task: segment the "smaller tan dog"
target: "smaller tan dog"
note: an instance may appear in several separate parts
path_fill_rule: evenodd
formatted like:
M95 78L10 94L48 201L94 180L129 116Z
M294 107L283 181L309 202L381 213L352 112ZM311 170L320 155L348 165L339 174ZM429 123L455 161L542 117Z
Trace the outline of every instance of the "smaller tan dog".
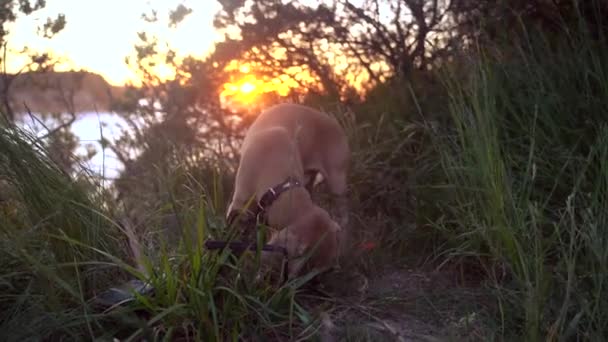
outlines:
M263 213L269 226L278 230L271 235L268 244L286 247L289 260L289 277L295 276L306 266L312 269L324 270L333 266L339 254L339 248L344 238L344 231L330 216L326 211L313 203L309 191L301 184L307 184L311 187L318 172L326 182L331 192L342 198L341 204L345 204L346 178L350 154L345 135L338 123L327 115L304 106L286 104L273 107L262 113L248 130L241 149L241 157L236 177L234 194L227 213L229 222L235 214L245 208L253 196L258 203L272 189L279 187L279 193L273 192L272 201ZM263 253L263 264L276 265L283 257L277 253ZM300 258L313 248L314 252L308 262Z

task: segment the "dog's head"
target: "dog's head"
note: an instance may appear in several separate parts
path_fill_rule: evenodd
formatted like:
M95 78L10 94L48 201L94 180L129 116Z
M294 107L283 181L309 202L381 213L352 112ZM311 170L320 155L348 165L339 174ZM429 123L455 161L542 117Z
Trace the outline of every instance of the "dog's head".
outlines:
M341 228L329 215L326 211L318 207L315 207L311 212L301 217L292 224L282 230L277 232L272 235L268 244L284 247L287 251L289 262L289 276L292 277L300 274L303 269L309 270L316 269L321 271L329 268L333 266L338 253L338 239ZM263 253L262 258L263 263L274 270L280 270L285 257L279 253Z

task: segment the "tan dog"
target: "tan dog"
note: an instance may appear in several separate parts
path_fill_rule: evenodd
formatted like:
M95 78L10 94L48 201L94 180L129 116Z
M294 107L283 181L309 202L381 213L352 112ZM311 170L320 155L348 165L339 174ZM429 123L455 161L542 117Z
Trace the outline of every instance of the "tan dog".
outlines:
M337 206L340 225L344 227L348 224L348 211L345 194L347 186L346 179L350 161L350 151L346 135L336 120L330 116L308 107L294 104L281 104L272 107L261 113L249 129L243 143L242 152L255 138L256 133L274 127L281 127L286 129L289 135L295 142L304 171L305 179L309 192L318 182L316 180L318 176L325 181L330 191L335 197ZM281 182L281 179L274 179L275 182Z
M241 160L237 171L234 194L228 210L228 216L245 207L252 197L258 202L269 189L292 178L313 188L317 172L325 180L330 191L338 197L341 222L345 224L347 220L347 212L345 195L346 187L346 176L349 164L350 153L345 134L336 120L325 114L304 106L291 104L283 104L272 107L261 114L248 130L241 149ZM295 186L278 196L265 212L268 225L280 231L271 236L269 243L285 247L290 258L297 258L316 246L316 252L310 260L310 265L314 268L329 268L339 253L339 247L345 239L345 230L332 220L327 212L313 203L309 191L300 186ZM290 276L297 274L304 265L301 261L290 265ZM270 253L265 255L265 260L273 264L273 259Z

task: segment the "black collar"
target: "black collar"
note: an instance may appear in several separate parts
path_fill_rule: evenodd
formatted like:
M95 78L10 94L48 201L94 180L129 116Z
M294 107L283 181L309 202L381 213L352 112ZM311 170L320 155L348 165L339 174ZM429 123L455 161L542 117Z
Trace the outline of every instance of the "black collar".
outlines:
M243 209L233 210L228 216L227 221L228 225L232 225L237 217L241 217L240 221L242 225L246 226L246 228L251 228L257 226L258 222L264 222L265 220L264 214L267 210L278 198L281 194L293 188L301 186L301 182L292 177L288 177L285 181L267 190L256 203L254 207L250 209ZM242 217L239 215L245 215Z
M285 181L275 186L270 188L265 192L257 203L257 215L266 211L278 198L281 194L293 188L301 186L301 183L296 179L292 177L288 177Z

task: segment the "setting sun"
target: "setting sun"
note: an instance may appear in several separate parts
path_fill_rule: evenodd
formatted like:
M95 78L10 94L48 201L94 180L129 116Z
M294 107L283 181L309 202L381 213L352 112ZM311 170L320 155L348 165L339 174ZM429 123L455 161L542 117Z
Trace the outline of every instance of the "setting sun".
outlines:
M249 82L244 82L240 87L240 92L244 94L248 94L253 92L254 90L255 92L256 87L255 85Z
M224 85L224 90L221 95L222 98L231 100L229 102L236 104L252 104L264 91L264 82L258 79L253 75L249 74L242 79L234 83L228 83Z
M242 107L252 107L249 105L261 105L267 95L272 94L282 97L288 96L292 89L300 87L300 85L287 75L288 69L285 73L273 78L256 75L256 66L234 60L224 70L232 74L229 81L224 84L220 95L220 99L224 105L235 108ZM304 72L294 72L300 75L302 79L308 80L309 76Z
M276 91L276 87L272 87L273 84L264 81L258 78L250 72L251 70L250 66L246 65L241 65L234 68L242 74L242 77L226 83L223 88L220 97L224 103L233 106L248 105L256 102L261 95L267 92Z

